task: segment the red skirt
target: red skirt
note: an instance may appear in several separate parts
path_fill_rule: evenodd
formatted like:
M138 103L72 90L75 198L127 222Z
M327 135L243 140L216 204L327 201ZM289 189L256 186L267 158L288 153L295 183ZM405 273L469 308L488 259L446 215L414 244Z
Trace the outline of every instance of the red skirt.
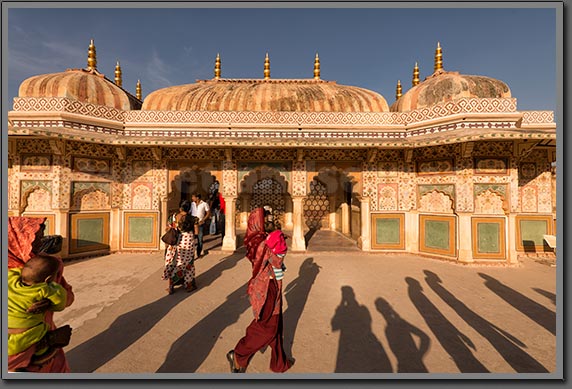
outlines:
M278 315L272 315L274 310L276 301L282 306L282 298L277 299L278 287L276 280L270 280L266 300L263 306L259 320L253 320L247 328L245 336L239 341L234 349L234 355L237 366L246 367L254 354L266 346L270 346L272 350L271 356L270 369L274 372L281 373L286 371L291 367L291 363L286 356L283 347L283 320L281 306Z

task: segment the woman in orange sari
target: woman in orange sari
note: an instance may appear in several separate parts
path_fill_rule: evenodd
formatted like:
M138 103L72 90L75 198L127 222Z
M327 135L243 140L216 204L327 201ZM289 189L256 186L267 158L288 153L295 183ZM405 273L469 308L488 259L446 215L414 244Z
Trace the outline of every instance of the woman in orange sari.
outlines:
M45 226L45 218L15 217L9 217L8 224L8 268L21 268L30 259L35 256L40 248ZM8 372L20 371L44 373L66 373L71 372L62 348L58 348L50 359L39 362L33 360L33 356L36 350L36 344L22 352L8 357ZM58 271L54 281L63 286L67 292L67 298L66 307L72 304L74 300L72 288L63 277L63 262L58 258L60 263ZM48 305L43 300L29 307L29 311L38 312L45 311L45 321L50 325L51 330L55 330L56 326L53 320L53 311L47 310Z

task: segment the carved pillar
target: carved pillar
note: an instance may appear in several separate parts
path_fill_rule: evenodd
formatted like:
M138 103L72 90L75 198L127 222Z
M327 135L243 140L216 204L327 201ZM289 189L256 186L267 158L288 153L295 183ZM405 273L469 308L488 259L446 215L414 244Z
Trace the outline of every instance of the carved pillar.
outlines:
M458 213L458 224L457 241L459 242L458 259L459 262L474 262L472 251L472 232L471 217L471 213Z
M237 249L236 236L236 211L237 189L238 175L236 163L232 159L232 153L229 148L225 153L226 160L223 162L222 191L226 204L225 227L225 235L222 244L222 251L233 251Z
M236 240L236 230L235 226L236 210L236 197L225 197L226 206L225 223L225 235L223 239L222 246L222 251L232 251L236 250L237 245Z
M358 240L358 247L360 247L362 251L371 251L371 232L370 209L370 199L367 197L362 197L360 200L361 222L361 235Z
M293 231L292 251L305 251L306 249L304 236L303 219L303 201L307 193L306 172L306 163L303 159L303 152L299 151L297 159L292 165L292 191L293 213L292 217Z
M294 251L305 251L306 249L304 236L303 229L303 203L304 197L293 197L293 226L292 249Z

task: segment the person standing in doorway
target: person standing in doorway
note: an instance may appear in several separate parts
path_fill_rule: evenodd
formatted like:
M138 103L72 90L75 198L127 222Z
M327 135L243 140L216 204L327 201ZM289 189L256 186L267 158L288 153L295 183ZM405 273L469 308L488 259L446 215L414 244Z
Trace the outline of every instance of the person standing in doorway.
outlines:
M207 252L203 253L203 241L204 229L206 220L210 217L210 209L207 203L201 199L201 193L197 193L192 195L192 200L196 205L196 215L195 215L198 219L199 228L198 229L197 255L197 259L201 257Z
M219 213L220 219L219 224L219 228L221 236L221 242L223 238L224 240L225 232L225 223L226 225L225 218L226 206L225 201L223 195L219 192L218 191L219 207Z

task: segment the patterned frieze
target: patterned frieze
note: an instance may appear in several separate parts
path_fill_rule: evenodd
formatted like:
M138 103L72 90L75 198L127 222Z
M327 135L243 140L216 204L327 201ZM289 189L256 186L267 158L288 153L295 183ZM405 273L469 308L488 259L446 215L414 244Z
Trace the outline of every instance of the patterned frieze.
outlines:
M454 174L454 159L450 158L445 159L429 160L417 160L417 174L420 175L443 174Z
M222 160L225 158L224 154L224 150L220 149L210 149L200 148L186 147L180 148L170 147L161 148L163 158L172 159L199 160Z
M365 112L361 113L355 112L348 113L340 112L285 112L213 111L123 111L110 107L81 102L74 99L62 97L42 98L28 97L14 99L13 111L18 112L48 111L63 112L70 112L93 117L130 123L145 123L156 122L206 124L225 123L234 124L277 123L291 125L322 125L326 124L341 125L404 124L428 120L451 115L466 113L507 113L516 112L516 98L465 98L439 104L407 112ZM526 117L527 122L550 122L550 111L531 111Z
M285 160L289 161L297 159L297 149L242 149L232 149L232 159L240 161L278 161Z
M523 111L522 124L550 124L554 123L554 111Z
M476 157L474 163L474 174L500 175L508 175L508 158L494 158L480 157Z
M489 158L493 156L499 157L504 156L509 157L513 155L514 143L513 141L490 141L486 142L480 142L476 143L474 149L473 147L472 155L476 157L485 157Z
M453 156L458 155L460 146L456 144L447 144L434 147L423 147L414 149L413 154L413 160L418 161L428 160L447 159Z
M67 112L116 121L125 121L126 112L115 108L101 105L97 105L85 102L81 102L67 97L49 97L45 98L27 97L24 98L18 97L14 99L13 111L21 112L32 111L40 111L44 112L48 111Z
M362 161L366 160L367 150L361 149L309 149L305 151L306 158L310 160L317 160L340 161Z

